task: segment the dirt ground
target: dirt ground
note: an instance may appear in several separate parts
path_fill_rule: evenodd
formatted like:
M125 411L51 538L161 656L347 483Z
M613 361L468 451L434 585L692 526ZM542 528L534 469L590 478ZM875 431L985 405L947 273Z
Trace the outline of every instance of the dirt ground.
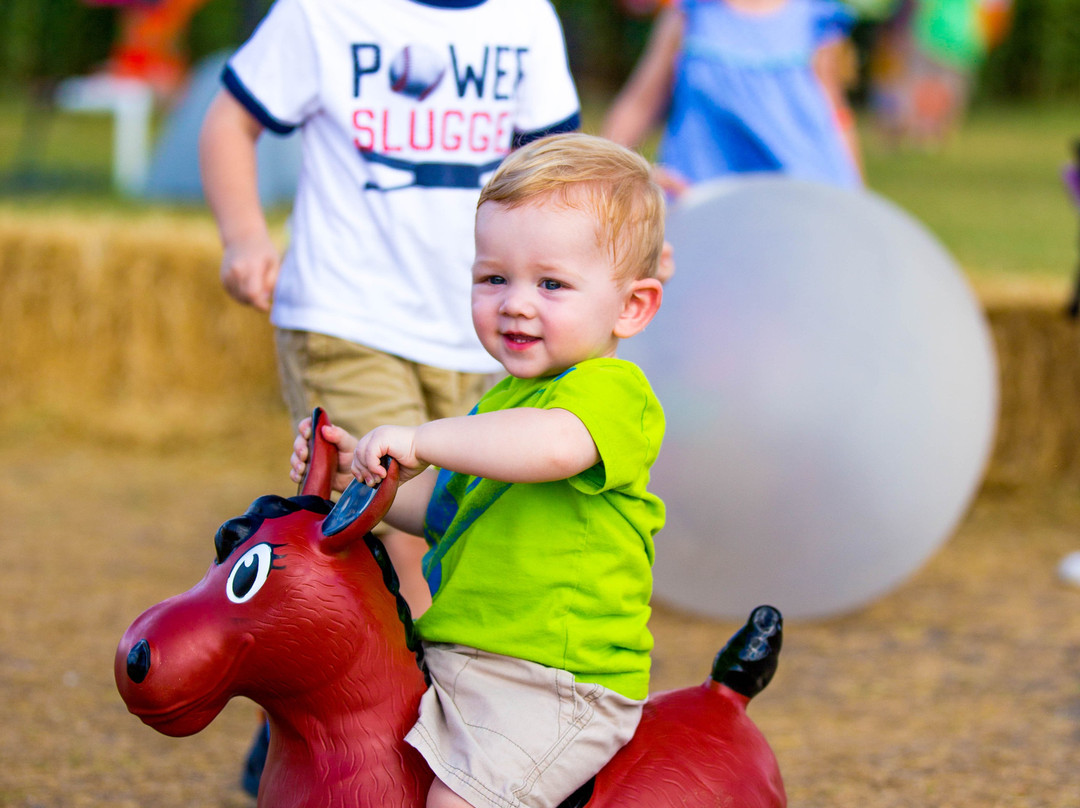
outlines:
M800 808L1029 807L1077 808L1080 797L1080 590L1057 583L1054 569L1062 554L1080 548L1080 495L1063 487L984 490L958 532L908 583L856 614L821 622L788 621L779 674L749 710L778 755L791 805ZM128 714L113 685L112 656L123 630L145 608L198 582L212 558L212 536L218 525L262 493L292 493L281 448L284 423L219 442L174 443L127 452L117 444L88 443L32 426L0 440L0 769L0 806L39 808L90 806L252 806L238 786L240 764L256 725L256 708L248 701L233 702L206 731L184 740L162 737ZM654 690L697 684L736 624L695 618L658 605L653 622L656 639Z

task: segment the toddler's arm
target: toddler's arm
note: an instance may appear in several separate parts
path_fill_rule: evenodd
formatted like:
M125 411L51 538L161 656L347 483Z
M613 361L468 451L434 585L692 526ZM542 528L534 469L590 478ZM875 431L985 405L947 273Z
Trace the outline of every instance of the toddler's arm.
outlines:
M417 427L384 426L369 433L358 442L353 463L353 474L371 485L386 475L379 461L387 453L398 461L402 469L402 480L414 476L429 465L465 474L508 482L545 482L569 478L595 465L600 459L596 445L584 424L574 413L561 409L516 408L508 410L432 421Z
M238 301L264 311L268 310L280 267L280 254L270 237L258 194L257 177L256 144L263 128L232 95L222 89L214 99L204 120L199 139L200 170L206 198L217 223L224 249L221 267L221 280L228 293Z
M395 528L416 535L422 535L424 518L435 482L434 472L406 475L404 467L398 481L403 482L419 475L407 485L400 485L392 505L383 521ZM358 440L343 428L325 424L321 435L338 449L338 462L332 481L332 490L343 491L354 478L351 469ZM299 423L290 461L290 478L299 485L307 469L312 422L310 416ZM374 485L379 479L372 479L369 484Z

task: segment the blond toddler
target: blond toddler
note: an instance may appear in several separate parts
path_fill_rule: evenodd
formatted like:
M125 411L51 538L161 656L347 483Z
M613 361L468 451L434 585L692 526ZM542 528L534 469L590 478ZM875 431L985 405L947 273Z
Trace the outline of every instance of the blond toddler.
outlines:
M663 240L664 198L644 159L619 145L588 135L560 135L532 143L509 155L481 193L475 224L476 257L472 269L472 320L481 344L509 373L466 416L432 421L419 426L381 426L357 439L337 427L325 427L323 435L339 448L338 489L355 477L373 486L386 474L379 460L387 454L400 463L402 484L386 521L400 530L424 534L431 546L423 568L433 595L432 605L417 621L432 681L408 740L425 757L436 777L426 801L429 808L556 806L597 772L634 733L647 694L652 640L648 627L654 535L664 523L663 503L646 489L665 428L662 409L640 369L614 356L620 341L643 330L660 307L666 254ZM292 476L299 481L306 465L310 421L303 421L294 448Z

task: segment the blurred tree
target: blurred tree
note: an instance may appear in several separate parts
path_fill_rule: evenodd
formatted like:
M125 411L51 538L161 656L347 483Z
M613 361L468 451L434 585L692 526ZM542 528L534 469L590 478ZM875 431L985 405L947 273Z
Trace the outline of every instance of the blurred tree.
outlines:
M116 5L95 5L79 0L1 0L0 5L0 84L11 86L54 81L63 77L90 73L102 66L116 37L118 12ZM216 51L236 46L247 36L269 7L272 0L211 0L194 15L185 37L186 47L193 61Z
M651 24L651 19L629 16L620 9L617 0L552 0L563 23L571 69L581 92L613 92L620 86L628 75L645 43Z
M188 38L189 48L194 59L222 50L235 48L247 38L272 5L272 0L213 0L201 8L194 16Z
M0 0L0 85L23 86L91 72L103 63L116 34L116 8L89 5L83 0ZM1015 0L1012 28L1004 40L991 54L982 72L980 95L998 98L1080 98L1080 0ZM647 38L651 19L625 14L618 0L552 0L564 23L572 69L584 94L613 92L627 76ZM272 0L211 0L194 15L185 41L193 61L219 50L237 46L270 6Z
M1080 99L1080 0L1015 0L1011 29L1003 41L990 55L982 77L982 95L1000 98Z
M93 9L76 0L5 0L0 6L0 79L5 83L26 83L31 81L54 80L79 72L105 60L115 29L115 13L110 9Z

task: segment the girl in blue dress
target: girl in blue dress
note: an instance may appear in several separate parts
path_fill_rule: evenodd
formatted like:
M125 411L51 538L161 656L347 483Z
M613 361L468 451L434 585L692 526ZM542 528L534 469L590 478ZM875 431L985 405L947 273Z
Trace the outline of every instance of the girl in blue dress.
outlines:
M846 35L853 18L836 0L677 0L661 11L645 51L632 76L608 113L602 134L626 146L637 147L657 123L666 118L659 154L658 179L676 195L688 185L732 173L780 172L796 178L853 188L862 184L851 118L843 88Z

